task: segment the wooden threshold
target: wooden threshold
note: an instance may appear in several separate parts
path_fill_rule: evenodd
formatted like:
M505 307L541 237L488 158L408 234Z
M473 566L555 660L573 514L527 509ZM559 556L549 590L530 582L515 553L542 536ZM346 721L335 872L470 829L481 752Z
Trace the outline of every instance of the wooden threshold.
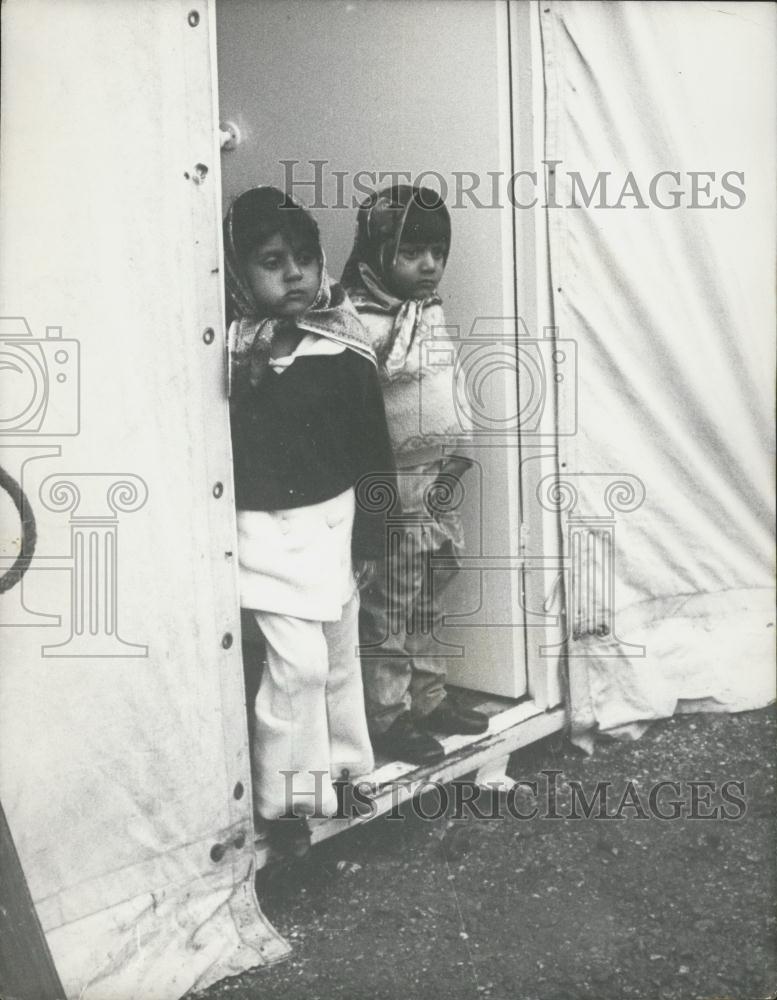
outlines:
M437 737L446 751L445 759L435 764L420 767L400 761L385 762L370 773L359 778L359 784L376 789L372 799L375 807L370 813L346 818L310 819L311 841L315 844L378 817L408 800L429 783L442 784L477 770L490 761L506 756L563 728L566 716L563 705L543 712L531 699L511 704L504 698L479 703L478 708L490 715L489 730L483 735ZM255 844L257 870L273 859L263 835L258 832Z

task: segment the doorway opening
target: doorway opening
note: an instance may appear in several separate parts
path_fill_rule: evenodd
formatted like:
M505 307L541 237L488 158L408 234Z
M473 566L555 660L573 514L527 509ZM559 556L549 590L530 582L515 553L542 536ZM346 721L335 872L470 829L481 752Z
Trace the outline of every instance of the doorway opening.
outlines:
M437 639L447 647L446 678L466 704L490 715L490 730L482 737L443 737L446 758L440 765L418 768L399 761L379 760L376 771L362 779L378 788L375 815L393 806L401 783L406 798L425 781L445 781L488 765L494 770L514 750L562 727L560 660L551 650L563 627L563 612L546 606L545 595L553 588L557 526L550 514L526 510L523 499L554 462L552 386L547 386L545 328L551 325L547 312L541 212L517 212L509 196L510 181L541 159L542 127L537 14L533 4L476 0L441 6L431 0L397 0L384 4L320 0L321 12L308 0L257 3L233 0L217 4L218 92L223 134L232 134L221 155L224 211L239 193L258 184L273 184L303 201L318 222L331 276L338 280L352 244L358 205L370 191L397 182L434 188L446 201L453 221L450 256L441 287L448 335L455 343L451 364L451 391L467 398L475 426L462 507L466 548L456 584L445 593L445 619ZM249 706L258 680L259 637L244 615L244 642ZM314 829L314 842L363 819L321 821ZM527 453L520 434L522 420L537 430L537 441ZM430 56L428 24L434 23L434 58Z

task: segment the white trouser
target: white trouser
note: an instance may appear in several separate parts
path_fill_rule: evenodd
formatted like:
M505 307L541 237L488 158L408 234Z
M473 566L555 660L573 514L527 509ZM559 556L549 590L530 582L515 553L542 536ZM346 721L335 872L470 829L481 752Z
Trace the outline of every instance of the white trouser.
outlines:
M338 778L344 768L353 776L366 773L375 766L366 722L358 646L358 593L343 606L341 620L330 622L311 621L259 610L253 612L267 643L266 665L255 702L256 733L253 743L254 805L260 817L274 820L293 809L297 815L333 815L337 810L337 801L331 779Z

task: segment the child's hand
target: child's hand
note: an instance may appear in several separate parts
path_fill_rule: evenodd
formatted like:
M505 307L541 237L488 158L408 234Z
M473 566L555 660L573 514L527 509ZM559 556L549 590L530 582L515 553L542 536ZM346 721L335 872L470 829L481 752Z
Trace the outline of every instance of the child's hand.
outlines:
M473 465L473 461L462 456L454 455L444 457L440 471L440 474L453 476L460 479Z

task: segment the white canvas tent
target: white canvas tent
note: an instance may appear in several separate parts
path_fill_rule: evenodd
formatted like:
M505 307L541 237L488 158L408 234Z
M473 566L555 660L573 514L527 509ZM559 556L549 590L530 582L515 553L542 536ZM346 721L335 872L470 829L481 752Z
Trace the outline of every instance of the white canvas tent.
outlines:
M5 409L0 460L4 471L2 631L0 797L35 910L66 995L96 999L169 998L287 954L287 945L263 919L253 892L254 848L240 644L220 273L220 181L216 6L207 0L9 1L3 4L0 293L5 379L17 409ZM578 376L574 397L558 392L556 443L522 441L518 466L524 545L516 561L524 583L523 631L531 718L545 718L560 697L559 668L568 669L568 709L576 739L694 707L739 710L772 700L771 436L775 257L775 10L766 4L550 3L438 5L437 18L490 17L496 51L509 52L510 163L525 170L553 160L556 203L570 206L574 171L590 186L600 171L611 173L606 203L617 202L630 169L646 208L632 192L618 207L544 208L541 165L534 209L503 208L519 314L577 344ZM653 204L649 180L660 171L677 171L656 190L667 205L682 191L676 209ZM365 7L337 2L326 21L333 22ZM334 44L324 23L316 32L321 48Z
M579 491L576 507L561 514L571 530L576 519L612 514L617 522L614 561L614 628L624 645L587 639L578 644L569 660L573 731L588 732L671 715L679 707L743 711L774 697L773 525L773 428L775 205L775 9L770 5L649 4L569 4L542 14L548 93L546 159L559 162L556 201L563 205L582 201L572 171L587 179L611 170L604 203L624 207L599 209L600 192L587 210L549 210L550 267L555 324L579 344L579 433L558 439L562 482ZM628 486L609 504L604 492L625 476Z

